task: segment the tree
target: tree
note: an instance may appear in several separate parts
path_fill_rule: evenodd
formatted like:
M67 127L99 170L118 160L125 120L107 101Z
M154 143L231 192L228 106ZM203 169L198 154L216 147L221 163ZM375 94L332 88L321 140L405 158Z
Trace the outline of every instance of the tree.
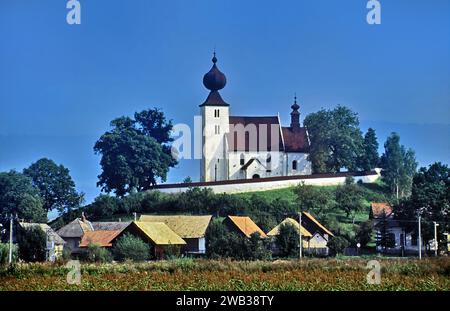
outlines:
M63 213L73 209L79 207L83 200L83 194L77 192L75 188L75 184L70 174L69 170L62 165L58 165L53 161L47 158L43 158L32 164L29 168L24 169L23 174L31 178L35 187L39 190L41 198L43 199L43 208L48 212L54 210Z
M391 248L395 246L395 237L391 231L390 228L388 215L383 211L382 215L381 215L380 219L376 225L376 230L377 228L378 232L376 240L376 245L381 247L386 250L386 248Z
M114 255L117 260L122 261L129 259L135 261L144 261L149 259L150 255L150 247L143 241L137 237L130 234L125 234L117 240L113 250Z
M334 208L335 204L334 198L330 192L325 189L302 183L293 189L296 195L298 208L303 211L312 212L320 217L324 216L329 211Z
M150 109L135 114L134 119L127 117L120 117L111 122L112 129L101 136L94 146L95 153L101 155L101 163L102 170L97 185L102 187L102 191L110 192L114 191L116 195L121 196L137 191L147 190L157 183L157 179L166 180L169 168L175 166L177 162L172 156L171 145L172 139L170 135L172 128L172 122L166 120L164 115L159 109Z
M112 257L110 252L105 248L99 245L91 243L89 243L87 249L86 249L84 254L85 258L86 261L91 262L107 263L112 261Z
M335 199L338 207L344 210L346 214L347 218L353 213L353 224L355 221L355 217L357 212L363 210L364 206L362 191L360 186L349 180L348 182L341 186L337 186L335 193Z
M362 134L359 128L359 122L357 114L346 107L339 106L333 110L321 110L315 113L309 114L305 119L304 123L308 131L311 144L309 159L311 160L314 172L319 173L333 172L338 172L343 168L350 170L357 170L358 166L358 159L363 151L363 141Z
M373 241L373 228L372 221L368 221L362 222L358 228L356 235L356 239L361 245L361 247L365 247L370 243Z
M230 257L231 253L228 245L230 241L230 235L226 227L222 222L217 220L213 220L207 229L205 239L206 237L206 255L210 258L217 259L223 257Z
M260 234L257 232L255 232L250 235L250 238L246 239L245 238L246 252L246 258L244 259L257 260L266 260L270 259L271 255L271 253L269 249L267 241L261 238Z
M36 188L32 184L32 180L28 177L15 171L14 171L0 173L0 222L7 228L9 214L17 215L19 219L23 219L32 222L47 222L47 216L45 211L42 206L42 201Z
M338 255L343 252L345 248L349 246L350 244L344 237L338 236L335 236L331 237L327 244L327 245L334 254Z
M382 175L385 181L397 199L407 196L410 192L413 177L417 167L417 163L415 159L415 152L411 149L407 149L402 145L400 145L400 136L396 133L392 133L387 139L386 143L384 145L385 151L381 158L381 167L383 168Z
M46 261L46 250L47 236L45 232L41 228L37 226L33 226L25 229L21 229L17 240L19 247L19 255L21 259L28 262Z
M434 226L433 221L439 222L438 233L438 240L444 240L444 232L450 231L450 167L439 162L435 162L427 168L423 167L414 175L410 197L399 202L394 208L395 215L400 219L415 221L420 214L422 218L422 236L425 242L434 239ZM417 236L417 224L409 221L406 225L408 231L413 231Z
M361 154L359 161L359 167L365 171L370 171L377 167L379 160L378 148L379 146L375 132L375 129L369 128L364 137L363 147L363 151Z
M279 250L280 256L285 257L291 257L298 256L299 252L299 233L297 229L292 225L288 223L280 225L279 234L275 237L275 242Z

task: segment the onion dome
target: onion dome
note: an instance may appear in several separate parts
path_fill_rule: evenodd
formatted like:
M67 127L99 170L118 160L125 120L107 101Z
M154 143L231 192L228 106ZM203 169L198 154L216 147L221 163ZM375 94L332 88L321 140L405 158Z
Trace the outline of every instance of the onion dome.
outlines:
M218 68L216 64L217 62L216 54L214 51L214 55L212 59L213 65L210 71L204 75L203 79L203 83L206 88L211 91L216 91L220 90L224 88L226 84L226 77Z
M296 129L300 128L300 114L299 110L300 106L297 103L297 98L295 94L294 100L294 104L291 106L292 110L291 115L291 128Z

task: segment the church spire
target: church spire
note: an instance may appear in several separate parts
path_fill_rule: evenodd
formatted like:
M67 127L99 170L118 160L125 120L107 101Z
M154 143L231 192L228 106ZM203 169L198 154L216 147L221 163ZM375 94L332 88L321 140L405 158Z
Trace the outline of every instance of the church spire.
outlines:
M296 128L300 128L300 114L299 110L300 106L297 103L297 97L295 93L294 98L294 104L290 107L292 108L291 117L291 128L295 129Z
M204 75L203 80L204 85L210 92L207 99L201 106L228 106L228 104L222 99L220 95L219 90L223 89L226 85L227 80L225 75L218 69L217 64L218 60L216 56L216 52L214 49L212 61L213 65L209 72Z

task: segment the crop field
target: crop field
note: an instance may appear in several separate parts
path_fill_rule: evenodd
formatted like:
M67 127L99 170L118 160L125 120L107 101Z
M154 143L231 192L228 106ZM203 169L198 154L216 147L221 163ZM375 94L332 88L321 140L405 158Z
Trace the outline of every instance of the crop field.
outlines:
M381 265L381 284L367 284L367 275L370 270L365 267L370 259L312 259L281 261L263 261L249 262L182 259L143 263L81 264L81 281L79 285L67 283L66 277L69 271L64 264L21 264L0 270L0 291L33 290L45 291L50 290L81 290L85 291L102 290L144 290L155 291L178 290L184 291L207 290L229 290L233 291L254 290L297 291L320 290L385 290L389 291L426 290L450 290L450 258L426 259L420 261L413 259L377 259Z

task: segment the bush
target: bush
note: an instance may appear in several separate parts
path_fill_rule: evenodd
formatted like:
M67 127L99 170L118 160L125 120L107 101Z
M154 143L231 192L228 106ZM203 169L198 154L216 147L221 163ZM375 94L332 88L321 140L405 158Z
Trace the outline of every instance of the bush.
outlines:
M120 237L115 245L113 250L114 256L117 260L122 261L129 259L135 261L144 261L149 259L150 255L150 248L145 242L138 238L130 234L125 234L124 236Z
M277 247L279 251L279 255L283 257L289 257L298 256L299 250L299 234L297 229L291 224L285 223L280 226L279 234L276 236L275 241Z
M6 265L9 261L9 243L0 243L0 265ZM12 251L12 259L13 263L17 261L18 257L18 252L17 245L13 244Z
M344 249L350 245L350 244L345 238L338 236L333 236L335 237L331 237L327 244L327 245L330 249L336 255L338 255L343 252Z
M98 245L90 243L86 251L85 256L85 260L91 262L107 263L112 261L112 257L110 252L106 249Z
M18 235L19 255L22 260L29 262L46 261L46 249L47 237L45 232L39 227L31 227L29 228L20 230Z

